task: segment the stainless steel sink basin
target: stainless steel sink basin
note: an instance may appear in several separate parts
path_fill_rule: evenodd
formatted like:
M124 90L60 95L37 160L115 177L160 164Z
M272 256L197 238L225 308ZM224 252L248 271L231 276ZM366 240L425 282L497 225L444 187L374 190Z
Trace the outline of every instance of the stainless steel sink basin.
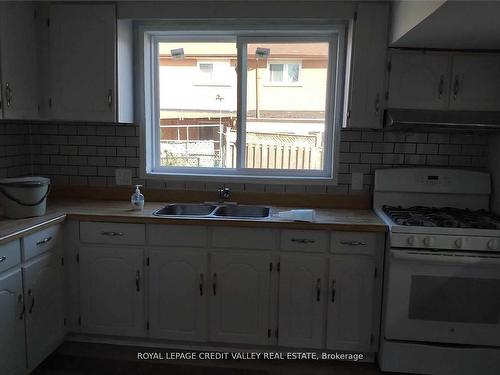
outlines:
M213 216L220 217L243 218L266 218L270 216L270 207L263 206L245 205L224 205L217 208L213 214Z
M200 203L175 203L173 204L169 204L153 213L154 215L161 216L208 216L218 207L215 205Z

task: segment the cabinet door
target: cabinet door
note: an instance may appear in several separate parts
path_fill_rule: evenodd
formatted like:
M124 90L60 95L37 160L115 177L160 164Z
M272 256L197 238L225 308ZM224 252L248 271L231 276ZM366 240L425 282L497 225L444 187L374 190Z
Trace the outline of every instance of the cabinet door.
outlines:
M214 253L211 257L210 312L210 318L209 335L210 341L251 344L268 344L269 316L270 281L270 267L271 257L267 255L236 252L232 253Z
M389 3L359 3L357 11L357 20L355 20L352 53L352 69L350 73L351 87L350 93L349 114L347 121L347 127L356 128L382 128L383 111L385 103L385 82L388 35L388 25Z
M134 248L122 248L100 247L81 247L80 252L80 284L82 332L87 333L129 336L140 336L144 335L143 261L143 250Z
M449 86L450 56L445 54L397 51L392 53L390 63L389 91L388 108L394 108L417 109L429 109L440 110L447 109L449 97Z
M24 337L25 333L24 323L23 306L22 279L20 270L0 277L0 373L6 375L20 375L26 373L26 362L25 341Z
M115 35L116 31L115 8L112 4L53 4L50 9L50 54L51 90L50 96L51 108L51 118L61 120L96 121L114 121L115 57Z
M59 251L52 251L35 260L31 263L23 267L24 289L24 295L26 310L26 333L28 368L33 369L60 345L63 340L65 332L64 321L63 267L62 262L62 256Z
M0 5L0 41L1 51L0 56L1 66L4 119L37 119L39 110L39 89L37 27L37 4L33 2L9 2Z
M455 55L453 58L453 69L451 90L450 109L461 110L485 110L500 111L500 55Z
M201 341L205 340L206 301L207 287L207 256L199 249L190 250L186 249L178 250L166 249L149 250L149 331L150 337L178 340Z
M334 350L361 351L371 351L372 341L372 325L374 309L374 286L375 264L373 258L362 256L339 255L332 257L330 265L327 329L327 348Z
M278 342L280 346L289 346L307 348L321 348L323 343L325 303L325 287L327 283L325 279L326 271L326 258L307 255L292 256L286 255L280 258L279 305L279 335Z

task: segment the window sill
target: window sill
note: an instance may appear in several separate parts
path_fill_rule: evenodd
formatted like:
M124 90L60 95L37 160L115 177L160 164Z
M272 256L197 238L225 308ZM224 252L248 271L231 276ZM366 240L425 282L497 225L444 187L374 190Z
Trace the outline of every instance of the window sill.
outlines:
M174 180L209 182L221 182L256 183L295 185L327 185L334 186L338 184L337 180L331 177L309 176L300 177L294 176L264 176L228 174L224 175L206 174L172 173L154 171L144 173L145 179L165 180L176 181Z

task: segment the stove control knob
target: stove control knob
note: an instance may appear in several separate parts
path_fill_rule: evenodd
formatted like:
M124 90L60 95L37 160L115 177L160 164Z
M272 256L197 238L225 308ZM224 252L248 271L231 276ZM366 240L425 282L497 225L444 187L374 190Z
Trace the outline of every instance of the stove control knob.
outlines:
M413 246L415 242L415 237L413 236L411 236L407 238L407 244L411 246Z
M460 249L461 247L462 249L463 243L463 239L461 238L457 238L455 241L455 247Z
M497 250L497 241L494 239L490 239L487 243L487 245L488 249L493 250Z
M434 244L434 239L431 237L426 237L423 239L423 243L425 245L423 246L430 247Z

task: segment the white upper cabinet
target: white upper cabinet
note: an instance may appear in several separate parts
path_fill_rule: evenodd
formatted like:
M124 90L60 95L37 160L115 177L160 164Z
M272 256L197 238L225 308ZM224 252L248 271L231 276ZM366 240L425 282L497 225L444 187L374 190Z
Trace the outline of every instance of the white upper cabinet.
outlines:
M34 2L9 2L0 4L0 54L3 119L39 119L39 101L40 97L39 86L39 70L38 58L39 46L37 41L38 27L38 5Z
M357 17L354 23L354 30L352 50L352 62L350 68L349 102L347 110L346 126L352 128L381 128L385 103L385 87L386 59L388 40L388 25L389 3L369 2L371 3L359 3L357 10Z
M211 275L209 288L210 298L210 323L209 327L210 341L217 342L252 344L268 344L270 284L270 268L271 256L267 255L248 253L234 252L215 253L211 254Z
M50 52L50 72L49 117L57 120L94 121L111 122L115 120L115 66L116 44L116 25L115 6L111 4L69 4L52 4L50 8L49 44Z
M388 108L395 108L433 110L500 111L500 55L475 53L461 54L450 52L432 52L395 50L391 54L388 99Z
M500 110L500 55L479 55L466 54L462 55L454 55L451 87L450 109L485 110Z
M321 348L323 343L324 323L326 287L326 265L325 258L312 255L285 255L280 258L280 280L279 285L280 289L279 308L279 334L278 345L287 347Z
M144 335L144 289L143 250L134 248L89 246L80 248L80 284L82 332L89 333L129 336L135 336L139 337Z
M450 56L446 54L414 52L396 52L391 55L388 106L390 108L420 109L422 108L439 110L447 108L448 104L450 80L449 82Z
M150 321L149 332L150 337L176 340L203 341L206 337L205 333L206 303L208 290L207 269L207 255L198 249L190 250L186 248L179 250L168 248L149 250L149 323Z
M23 266L24 290L24 298L26 309L26 335L28 368L32 369L40 363L62 343L65 334L64 319L65 306L64 301L62 256L59 251L54 250L47 253L30 264Z
M24 324L23 303L24 305L21 272L19 269L13 273L5 274L0 277L0 373L4 375L24 375L26 370L25 333Z

